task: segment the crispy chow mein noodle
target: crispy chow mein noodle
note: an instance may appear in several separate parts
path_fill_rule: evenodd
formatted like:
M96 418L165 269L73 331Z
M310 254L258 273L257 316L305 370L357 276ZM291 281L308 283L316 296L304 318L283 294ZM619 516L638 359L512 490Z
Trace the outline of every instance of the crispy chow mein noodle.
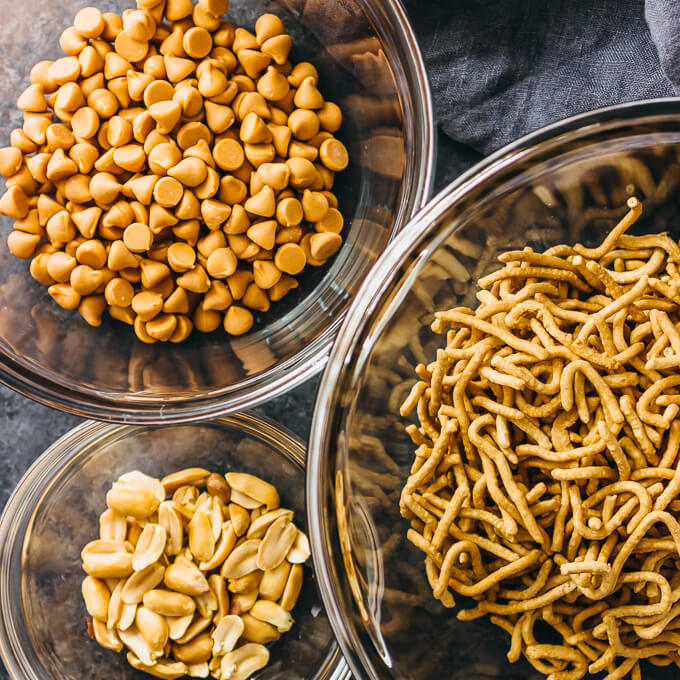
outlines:
M642 205L631 197L628 212L597 248L559 245L539 254L527 248L501 254L502 269L480 280L479 306L438 312L431 328L447 338L432 364L417 366L418 381L400 408L404 417L415 411L419 423L406 428L417 448L411 473L401 495L401 514L412 522L407 538L425 554L426 574L434 594L447 608L455 606L455 593L476 600L476 607L458 612L458 619L470 620L487 615L511 636L509 661L524 657L550 680L579 680L589 674L605 673L606 680L641 678L640 659L659 665L680 665L680 249L667 234L633 236L625 233L641 214ZM546 625L554 631L547 643L543 632Z

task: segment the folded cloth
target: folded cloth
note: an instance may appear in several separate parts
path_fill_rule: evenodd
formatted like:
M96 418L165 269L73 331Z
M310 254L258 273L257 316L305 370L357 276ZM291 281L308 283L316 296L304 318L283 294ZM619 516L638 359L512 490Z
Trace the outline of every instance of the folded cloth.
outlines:
M428 67L439 126L453 140L486 154L522 135L564 117L619 102L680 94L680 0L405 0Z

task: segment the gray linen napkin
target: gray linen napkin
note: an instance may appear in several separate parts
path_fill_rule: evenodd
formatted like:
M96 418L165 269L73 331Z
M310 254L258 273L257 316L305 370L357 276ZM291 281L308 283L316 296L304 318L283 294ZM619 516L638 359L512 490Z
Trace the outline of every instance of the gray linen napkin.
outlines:
M424 54L431 80L438 122L442 130L456 142L486 154L526 133L567 116L614 103L680 94L680 0L436 0L405 0Z

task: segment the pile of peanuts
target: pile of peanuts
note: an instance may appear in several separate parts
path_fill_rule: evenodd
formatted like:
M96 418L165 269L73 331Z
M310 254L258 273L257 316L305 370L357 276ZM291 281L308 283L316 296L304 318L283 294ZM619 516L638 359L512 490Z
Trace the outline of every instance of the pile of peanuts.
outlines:
M81 554L85 577L81 589L89 617L89 634L102 646L117 652L126 651L127 660L134 668L167 680L188 676L224 680L245 680L268 664L270 655L266 645L277 640L295 623L290 615L302 588L304 562L310 557L308 538L293 524L293 511L281 508L277 489L262 479L246 473L229 472L225 476L200 468L187 468L157 480L137 470L124 474L113 484L106 497L108 507L99 518L100 538L85 545Z
M31 83L16 103L24 113L24 126L11 132L11 146L0 149L0 171L7 179L7 191L0 199L0 213L16 220L7 245L15 256L31 260L30 273L65 310L77 309L89 325L100 326L105 309L115 319L131 325L142 342L184 341L194 329L210 333L222 325L229 335L248 333L254 322L252 310L264 312L299 284L294 277L308 265L321 266L341 247L343 220L333 188L335 173L346 168L349 158L345 146L333 136L343 122L339 107L321 96L316 68L306 61L293 66L287 59L293 43L277 15L265 14L257 20L254 34L222 20L229 0L137 0L137 9L124 11L122 17L87 6L61 35L60 45L68 57L37 63L30 73Z

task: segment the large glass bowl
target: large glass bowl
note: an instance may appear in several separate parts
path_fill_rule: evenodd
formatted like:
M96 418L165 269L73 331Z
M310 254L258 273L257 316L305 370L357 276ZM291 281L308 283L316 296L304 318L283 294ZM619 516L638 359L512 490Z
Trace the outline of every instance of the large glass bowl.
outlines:
M419 214L386 251L360 291L339 334L319 390L310 439L307 482L309 522L317 574L333 628L356 679L445 680L537 679L543 677L523 661L511 666L506 658L510 638L485 618L463 623L434 599L425 577L422 554L405 539L408 523L399 516L399 496L413 460L414 448L398 407L416 380L414 366L432 361L443 338L429 330L434 311L462 305L475 306L478 277L500 267L495 258L499 252L528 245L539 251L558 243L598 243L626 210L624 201L633 194L644 202L643 219L634 227L642 233L668 230L676 240L680 235L680 101L660 100L609 108L554 124L497 152L444 190ZM677 669L646 667L644 680L677 679Z
M99 329L90 328L76 312L64 312L50 299L45 288L29 277L27 263L13 258L5 245L11 221L0 219L0 382L48 405L94 418L123 422L186 421L245 409L288 389L322 369L339 322L364 277L386 245L429 196L433 164L433 123L429 86L418 47L399 0L232 0L227 18L235 24L253 28L256 17L267 10L280 14L295 40L292 61L311 60L319 67L321 87L326 97L341 104L346 118L339 134L351 153L351 165L337 180L337 194L346 219L343 247L327 268L310 268L301 278L301 287L261 318L249 335L230 339L221 331L208 335L196 333L183 345L145 345L137 340L129 327L109 320ZM27 84L30 67L39 60L59 56L58 37L87 0L0 0L0 47L4 93L0 107L0 146L8 143L10 131L22 123L14 102ZM88 3L117 12L134 5L134 0L98 0Z
M300 529L305 525L304 447L297 438L271 421L245 412L199 425L175 425L163 427L106 425L87 421L57 441L31 467L8 502L0 524L0 653L12 680L141 680L151 677L129 667L124 656L101 648L88 637L80 585L84 576L80 564L80 549L98 534L98 516L105 507L105 493L122 473L137 469L158 477L186 467L199 466L218 471L238 470L253 473L277 485L283 506L293 509ZM292 613L296 621L293 628L271 647L271 664L255 677L259 680L348 680L348 670L339 652L321 604L311 564L306 566L301 597Z

